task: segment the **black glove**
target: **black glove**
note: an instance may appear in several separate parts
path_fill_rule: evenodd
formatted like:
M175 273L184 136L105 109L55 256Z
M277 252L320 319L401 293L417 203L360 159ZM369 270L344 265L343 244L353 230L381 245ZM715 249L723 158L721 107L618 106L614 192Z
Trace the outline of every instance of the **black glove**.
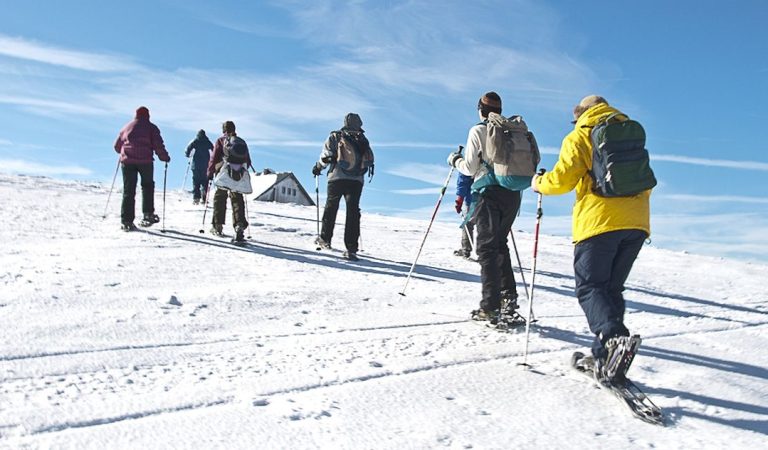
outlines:
M324 169L319 165L321 164L316 163L314 166L313 164L312 173L314 176L318 176L322 173L320 172Z

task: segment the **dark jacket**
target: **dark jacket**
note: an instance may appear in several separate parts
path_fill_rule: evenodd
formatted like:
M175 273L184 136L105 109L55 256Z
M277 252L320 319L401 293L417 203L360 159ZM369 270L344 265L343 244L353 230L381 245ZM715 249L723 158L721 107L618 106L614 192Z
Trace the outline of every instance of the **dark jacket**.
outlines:
M114 147L115 151L120 154L120 162L126 164L144 164L153 162L153 152L156 153L161 161L171 161L166 149L158 127L149 121L149 117L148 113L144 114L137 112L136 118L124 126L120 132L115 142Z
M197 172L206 172L213 148L213 144L205 134L205 132L201 130L197 135L197 137L186 147L185 157L189 158L194 150L193 159L193 170Z

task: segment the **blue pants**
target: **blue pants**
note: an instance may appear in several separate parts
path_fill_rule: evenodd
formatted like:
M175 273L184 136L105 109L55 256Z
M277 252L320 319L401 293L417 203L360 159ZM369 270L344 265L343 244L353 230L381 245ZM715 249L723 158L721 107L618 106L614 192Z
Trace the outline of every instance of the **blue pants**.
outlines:
M623 296L624 284L647 235L643 230L618 230L594 236L576 244L574 251L574 266L576 293L579 303L585 314L591 331L596 335L592 348L593 355L597 358L603 358L608 355L604 345L607 340L616 336L628 336L629 332L624 324L625 302Z

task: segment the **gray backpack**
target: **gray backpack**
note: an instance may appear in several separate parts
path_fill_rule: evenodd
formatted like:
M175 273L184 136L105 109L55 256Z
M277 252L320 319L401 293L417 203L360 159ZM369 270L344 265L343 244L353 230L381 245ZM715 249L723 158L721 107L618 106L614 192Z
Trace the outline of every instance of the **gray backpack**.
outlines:
M486 145L484 159L491 165L496 176L523 176L530 177L534 175L541 158L538 146L533 133L529 131L521 116L516 115L508 118L496 113L492 112L488 115Z

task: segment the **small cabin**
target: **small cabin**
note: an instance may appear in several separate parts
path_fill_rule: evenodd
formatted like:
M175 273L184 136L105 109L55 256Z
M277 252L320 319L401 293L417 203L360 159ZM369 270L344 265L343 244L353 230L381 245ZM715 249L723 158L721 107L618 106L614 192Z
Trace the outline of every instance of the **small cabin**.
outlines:
M292 172L276 173L269 169L265 169L264 171L252 177L251 180L253 191L254 199L258 201L263 201L283 203L292 203L305 206L314 206L315 203Z

